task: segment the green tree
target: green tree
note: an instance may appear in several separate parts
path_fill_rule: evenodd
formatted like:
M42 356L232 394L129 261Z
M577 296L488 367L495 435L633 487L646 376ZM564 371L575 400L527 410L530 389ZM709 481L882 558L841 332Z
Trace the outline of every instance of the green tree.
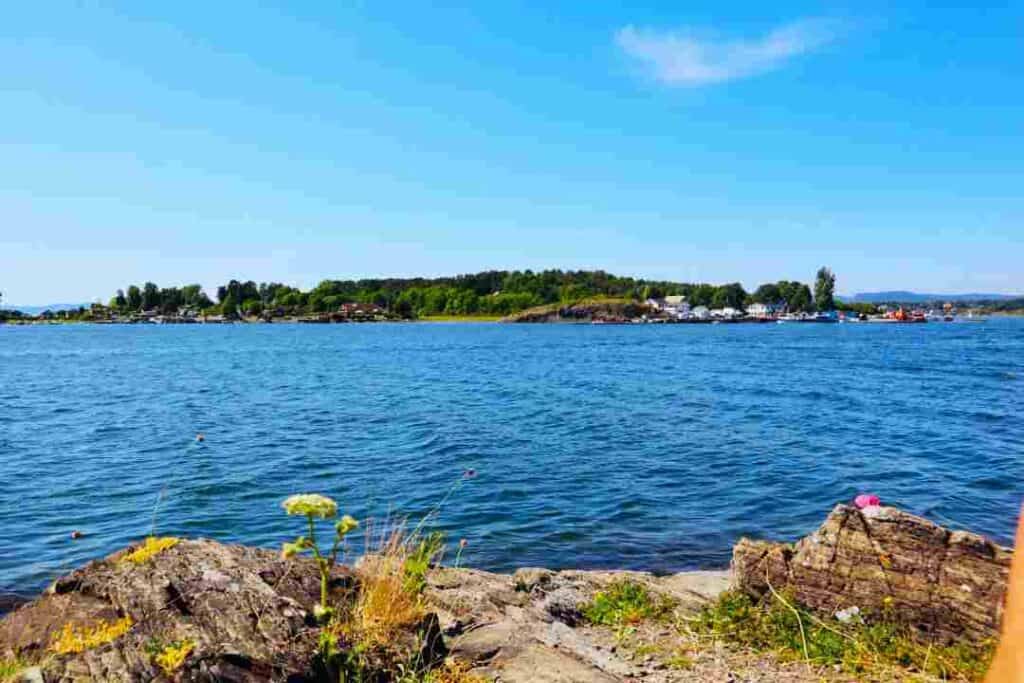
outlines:
M127 306L129 310L134 311L140 310L142 306L142 295L140 289L135 285L129 285L127 293Z
M785 300L778 285L779 284L767 283L759 286L756 291L752 294L752 301L765 304L777 304Z
M238 317L238 311L239 303L234 294L230 292L226 292L220 302L221 314L229 318L234 318Z
M160 305L160 291L156 284L147 281L143 286L141 298L141 306L144 310L148 310L156 308Z
M822 311L830 311L835 309L834 293L835 287L835 275L828 267L822 267L817 271L814 289L814 301L817 308Z
M787 299L787 308L792 312L807 312L813 309L813 302L810 290L806 285L798 283L794 283L798 285L792 291L790 295Z
M712 299L712 305L717 308L731 307L737 309L742 309L747 298L747 293L740 283L731 283L717 288Z

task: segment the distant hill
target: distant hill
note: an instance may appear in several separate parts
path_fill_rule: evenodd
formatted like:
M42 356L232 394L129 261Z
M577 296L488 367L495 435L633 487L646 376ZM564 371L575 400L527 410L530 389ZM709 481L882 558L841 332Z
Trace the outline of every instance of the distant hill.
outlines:
M921 293L908 291L896 290L855 294L851 297L838 297L844 300L860 303L885 303L889 302L910 303L921 303L938 301L961 302L1002 301L1016 298L1020 295L1013 295L986 293L944 294Z
M28 315L37 315L47 310L53 311L70 310L76 310L81 307L88 308L92 305L89 303L57 303L45 305L25 306L4 303L0 306L3 310L20 311Z

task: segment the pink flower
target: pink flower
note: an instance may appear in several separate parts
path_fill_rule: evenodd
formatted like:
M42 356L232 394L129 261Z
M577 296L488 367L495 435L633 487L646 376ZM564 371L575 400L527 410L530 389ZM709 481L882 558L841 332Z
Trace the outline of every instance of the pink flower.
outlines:
M878 496L874 494L859 494L854 498L854 503L859 509L863 509L880 505L880 500Z

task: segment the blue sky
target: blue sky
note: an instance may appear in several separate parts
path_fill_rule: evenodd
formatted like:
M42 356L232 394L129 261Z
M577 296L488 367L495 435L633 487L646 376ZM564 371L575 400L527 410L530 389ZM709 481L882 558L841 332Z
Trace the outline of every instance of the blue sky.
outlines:
M310 286L323 278L448 274L494 268L595 268L653 278L755 284L781 278L810 280L819 264L834 268L842 292L900 288L953 292L1024 292L1024 59L1019 4L966 8L868 2L823 5L786 0L776 3L481 3L476 7L413 7L414 3L259 3L18 3L5 9L0 35L0 285L6 302L27 304L108 298L115 288L150 279L164 285L199 282L211 289L232 276Z

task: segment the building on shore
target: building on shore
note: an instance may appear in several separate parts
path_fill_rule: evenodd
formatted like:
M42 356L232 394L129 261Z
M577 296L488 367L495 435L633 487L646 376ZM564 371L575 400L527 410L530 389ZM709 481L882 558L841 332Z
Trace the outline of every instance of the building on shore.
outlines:
M777 317L781 312L780 307L774 304L756 302L751 304L747 308L747 314L749 317L760 318L770 318Z
M674 319L684 319L690 317L691 308L685 296L679 295L665 296L667 297L648 299L647 304L662 314L663 316Z

